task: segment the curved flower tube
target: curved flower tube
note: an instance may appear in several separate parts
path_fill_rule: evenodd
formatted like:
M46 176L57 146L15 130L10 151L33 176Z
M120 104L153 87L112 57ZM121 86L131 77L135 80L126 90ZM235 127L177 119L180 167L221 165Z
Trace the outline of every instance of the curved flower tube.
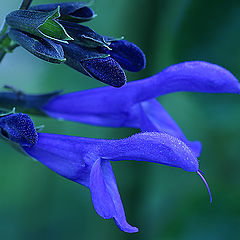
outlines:
M180 168L186 171L195 172L201 177L206 185L210 195L210 200L212 200L209 188L199 169L199 164L197 159L190 148L183 142L179 139L162 132L149 132L137 134L125 139L115 140L93 139L53 134L39 133L33 145L32 139L28 138L36 131L32 122L28 115L19 113L17 114L3 115L0 119L0 136L18 145L26 154L39 161L60 175L85 186L90 189L93 204L96 211L100 216L106 219L113 218L120 230L131 233L139 231L137 228L132 226L127 223L124 210L110 161L118 161L131 160L152 162ZM21 138L13 138L8 136L21 136Z

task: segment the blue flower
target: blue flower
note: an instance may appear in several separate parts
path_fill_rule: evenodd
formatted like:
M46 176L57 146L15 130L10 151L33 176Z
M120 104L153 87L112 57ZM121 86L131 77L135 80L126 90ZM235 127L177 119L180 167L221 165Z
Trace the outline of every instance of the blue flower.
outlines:
M53 63L63 63L88 76L115 87L122 87L126 82L127 78L123 69L136 72L142 70L145 66L145 56L141 49L134 44L124 40L101 35L97 33L88 27L79 24L79 22L86 21L92 19L94 15L93 11L88 7L86 3L63 3L61 4L51 4L34 6L29 10L17 10L10 13L6 16L6 21L10 27L8 34L11 39L36 56L46 61Z
M193 151L198 158L201 151L201 143L196 141L192 142L188 141L181 130L172 118L155 98L162 95L174 92L183 91L218 93L234 93L239 94L240 90L238 80L227 70L217 65L205 62L198 61L186 62L170 66L154 76L141 80L128 83L124 87L117 89L110 87L99 88L59 95L60 92L54 92L49 94L37 95L30 95L19 92L17 93L0 92L0 107L5 108L11 108L16 106L18 110L30 113L50 116L56 118L79 122L101 126L118 127L132 127L141 129L143 131L163 131L184 141Z
M106 219L113 218L120 230L131 233L139 231L138 229L128 224L126 218L124 210L110 161L118 161L131 160L152 162L180 168L186 171L195 172L201 177L206 185L210 195L210 201L211 197L209 188L199 169L199 164L197 159L190 148L183 142L177 138L162 132L149 132L137 134L125 139L115 140L94 139L61 135L54 134L40 133L36 137L36 130L30 118L25 114L14 114L4 115L0 117L0 134L3 138L16 144L29 156L39 161L60 175L66 178L81 184L89 188L90 190L93 204L96 211L100 216Z

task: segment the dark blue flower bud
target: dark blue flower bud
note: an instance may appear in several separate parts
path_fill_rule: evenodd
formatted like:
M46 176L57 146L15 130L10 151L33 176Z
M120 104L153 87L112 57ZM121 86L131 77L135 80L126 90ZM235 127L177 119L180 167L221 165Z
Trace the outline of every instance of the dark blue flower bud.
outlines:
M113 59L110 57L106 57L108 58L98 58L90 59L82 61L82 65L87 72L93 77L109 85L116 87L120 87L124 85L126 83L127 79L125 73L118 63Z
M60 16L60 11L59 7L54 10L50 12L43 12L31 10L17 10L12 12L7 15L6 20L6 21L11 28L17 29L21 31L29 33L35 36L47 38L52 39L58 41L67 43L67 40L73 40L68 34L61 24L57 21L56 21Z
M135 72L139 71L145 68L146 61L145 56L141 49L139 47L132 43L125 40L120 40L116 41L112 41L110 45L111 51L107 51L110 55L113 58L126 70L130 71Z
M62 47L60 44L56 43L50 39L37 37L27 33L14 29L10 29L9 34L8 32L9 37L20 45L31 53L40 58L46 61L54 63L60 63L65 62L64 52Z
M126 76L123 70L119 64L113 59L106 54L101 53L96 50L98 49L93 49L84 47L73 43L67 44L62 44L65 54L66 58L66 63L69 66L82 73L86 75L94 78L100 81L115 87L120 87L126 83Z
M13 114L0 116L0 135L3 137L13 141L17 143L21 146L26 146L30 147L37 143L38 139L38 135L33 123L30 117L26 114L19 113L17 114Z
M60 6L60 12L61 16L60 19L73 22L78 22L78 23L90 20L96 16L91 8L88 7L89 3L85 2L66 2L64 3L60 3L46 4L33 6L29 9L40 11L48 12L53 10L57 8L57 6Z

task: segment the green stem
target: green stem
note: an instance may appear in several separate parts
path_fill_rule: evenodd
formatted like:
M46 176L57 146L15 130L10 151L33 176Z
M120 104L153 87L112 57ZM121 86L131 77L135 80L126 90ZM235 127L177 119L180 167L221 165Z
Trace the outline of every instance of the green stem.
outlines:
M6 54L6 51L2 49L0 52L0 63Z
M4 35L6 33L8 28L8 25L5 21L2 29L0 33L0 36Z
M7 32L8 28L8 25L5 21L4 24L0 32L0 46L1 44L0 51L0 63L8 51L11 51L15 49L18 45L19 44L16 44L10 45L10 39L9 39L9 43L5 44L4 45L4 41L8 38L9 38ZM27 10L32 2L32 0L23 0L20 7L21 10Z
M32 1L33 0L23 0L23 1L20 7L21 10L27 10L29 7Z

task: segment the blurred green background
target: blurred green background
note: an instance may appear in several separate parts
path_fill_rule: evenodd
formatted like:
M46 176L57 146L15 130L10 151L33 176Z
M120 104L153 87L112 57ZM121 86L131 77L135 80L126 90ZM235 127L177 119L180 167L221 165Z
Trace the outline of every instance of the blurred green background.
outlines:
M202 141L203 149L200 159L200 167L205 173L213 194L213 205L209 204L207 192L201 180L196 174L185 172L180 169L143 162L112 162L113 167L126 213L128 222L140 229L139 233L133 235L121 232L115 225L113 220L104 220L94 211L88 189L59 176L41 164L25 157L16 152L4 142L0 142L1 157L0 166L0 239L9 240L90 239L138 239L163 240L182 239L186 240L211 239L240 239L240 160L239 156L240 142L240 111L239 107L240 97L226 94L175 93L166 96L162 96L159 100L181 127L189 139ZM86 24L99 33L117 37L123 36L141 47L147 56L147 68L139 73L127 73L129 81L140 79L155 74L169 65L188 60L204 60L224 66L240 79L240 1L212 0L120 0L96 0L92 6L99 17ZM8 54L0 65L0 77L1 85L8 84L30 93L41 93L63 88L67 92L103 86L102 84L79 73L64 65L49 64L36 58L20 47L12 54ZM138 131L125 128L119 129L98 127L75 123L57 121L53 119L32 117L36 125L45 124L45 132L100 138L120 138L128 136ZM18 8L20 1L14 0L1 0L0 17L1 23L7 13ZM56 2L52 0L35 0L34 4Z

